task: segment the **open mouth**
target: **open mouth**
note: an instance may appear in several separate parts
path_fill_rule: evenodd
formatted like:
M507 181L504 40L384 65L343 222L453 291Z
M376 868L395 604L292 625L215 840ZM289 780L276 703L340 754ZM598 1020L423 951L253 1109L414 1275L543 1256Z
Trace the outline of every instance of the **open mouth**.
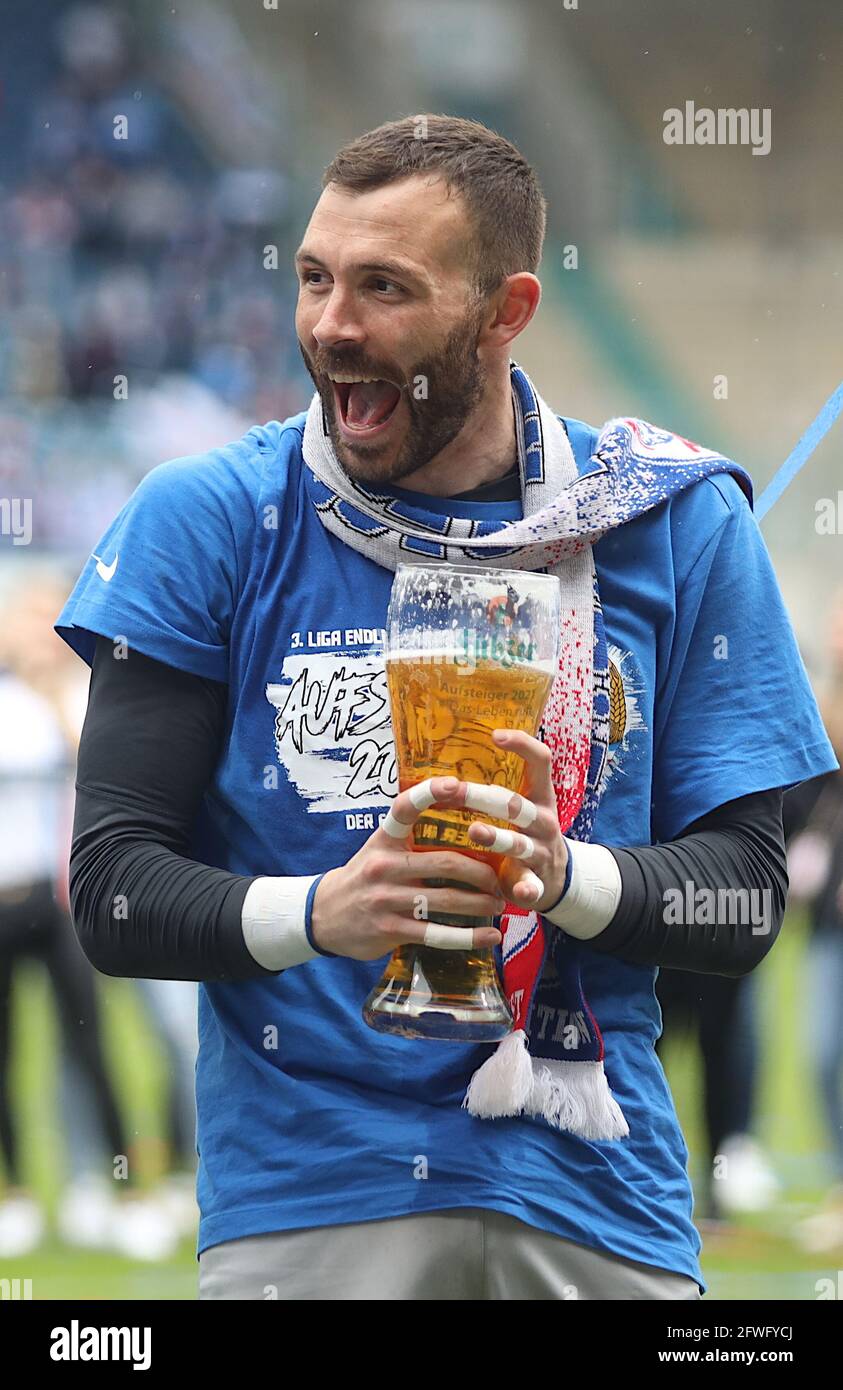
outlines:
M365 379L360 377L342 376L331 376L337 415L345 432L361 437L368 437L385 428L393 416L401 398L401 389L392 382L382 379Z

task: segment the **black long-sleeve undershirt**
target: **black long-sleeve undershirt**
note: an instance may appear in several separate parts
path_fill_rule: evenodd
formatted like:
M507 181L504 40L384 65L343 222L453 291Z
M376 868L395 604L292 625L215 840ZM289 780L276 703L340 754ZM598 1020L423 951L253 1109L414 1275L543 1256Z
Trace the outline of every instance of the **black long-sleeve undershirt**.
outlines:
M77 933L88 959L105 974L134 977L236 981L272 975L251 957L242 934L241 909L252 878L200 864L190 858L191 830L223 749L228 693L226 685L180 671L134 651L124 660L116 659L111 641L99 637L94 655L87 713L78 753L77 796L70 866L70 900ZM698 820L670 845L616 850L624 891L615 919L588 946L641 964L664 965L723 975L745 974L765 955L781 926L787 883L780 790L770 790L733 800ZM771 890L773 909L769 934L753 934L752 924L665 925L664 893L688 883L713 889L755 888Z
M726 803L686 827L680 839L663 845L611 850L619 865L623 887L620 905L608 926L589 943L595 950L641 963L736 977L750 972L771 947L783 921L788 883L782 812L783 788L751 794ZM714 889L715 921L707 922L707 904L694 898L700 889ZM678 922L666 911L665 892L678 889L681 898ZM734 897L718 902L717 894L749 889L748 913Z
M227 685L181 671L132 650L125 660L115 659L113 643L99 636L93 661L87 711L78 752L75 812L70 863L69 887L72 915L82 948L94 966L106 974L133 977L232 981L271 976L248 952L240 922L243 900L253 879L195 862L190 857L192 827L222 751L228 695Z

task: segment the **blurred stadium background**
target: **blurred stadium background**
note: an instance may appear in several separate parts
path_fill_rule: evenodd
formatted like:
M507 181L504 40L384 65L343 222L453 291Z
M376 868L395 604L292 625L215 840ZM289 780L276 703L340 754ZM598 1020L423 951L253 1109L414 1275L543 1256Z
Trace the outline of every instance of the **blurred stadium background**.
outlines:
M758 495L843 376L843 185L839 177L843 21L837 0L578 0L276 0L115 0L108 4L0 2L0 495L32 499L31 543L0 535L0 601L15 593L24 578L68 590L96 539L145 472L166 457L200 451L304 407L311 391L294 338L291 255L318 192L321 170L343 139L397 115L440 110L482 119L515 140L538 168L550 203L542 309L517 355L555 408L596 424L615 414L637 414L720 448L751 471ZM832 1276L842 1251L811 1255L793 1238L796 1223L815 1209L828 1183L828 1147L806 1051L805 917L796 909L755 983L762 1066L755 1129L781 1187L768 1209L706 1224L704 1264L712 1298L815 1298L815 1279ZM27 963L14 977L12 1093L22 1128L23 1179L45 1204L51 1221L42 1244L11 1272L33 1278L36 1296L195 1298L196 1269L190 1225L175 1251L81 1249L55 1233L68 1173L61 1096L68 1079L44 971ZM810 673L820 687L827 674L824 633L842 578L841 424L837 424L763 525ZM168 1169L169 1056L133 982L99 979L106 1053L141 1188L152 1194ZM663 143L664 112L691 100L703 107L771 108L772 152L756 158L747 146L677 147ZM703 1182L699 1060L691 1043L678 1040L665 1059L699 1182ZM836 537L817 530L817 505L840 501ZM115 138L115 116L126 117L128 139Z

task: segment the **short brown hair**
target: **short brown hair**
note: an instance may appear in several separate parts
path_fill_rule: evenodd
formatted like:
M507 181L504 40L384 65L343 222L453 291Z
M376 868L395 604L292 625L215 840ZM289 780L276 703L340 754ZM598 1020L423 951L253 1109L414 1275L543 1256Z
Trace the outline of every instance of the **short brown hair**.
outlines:
M356 138L337 153L323 175L322 186L330 184L361 193L421 172L439 176L464 198L475 233L474 246L468 248L475 286L482 295L490 294L508 275L525 270L536 272L540 262L546 222L546 203L535 171L512 142L477 121L439 114L407 117L389 122Z

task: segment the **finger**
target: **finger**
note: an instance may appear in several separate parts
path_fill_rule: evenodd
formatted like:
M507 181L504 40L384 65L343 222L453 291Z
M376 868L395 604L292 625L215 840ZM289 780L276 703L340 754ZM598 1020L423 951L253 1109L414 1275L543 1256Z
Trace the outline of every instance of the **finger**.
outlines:
M380 827L391 840L405 840L419 816L439 799L446 800L453 797L459 785L458 779L451 777L439 777L425 780L400 793L393 801L385 818Z
M538 809L534 803L519 793L495 784L490 785L468 782L460 784L460 792L465 786L465 792L461 802L466 808L481 812L497 819L508 820L518 827L526 829L534 823L538 815Z
M431 946L437 949L462 950L469 951L493 947L502 941L502 933L497 928L491 927L464 928L429 922L423 923L416 921L403 921L396 924L395 946L414 944Z
M508 820L520 828L532 826L540 816L539 808L525 796L495 784L485 784L462 781L452 777L438 777L422 781L396 797L380 827L391 840L405 840L419 815L435 804L457 809L463 807L476 810L495 818Z
M496 819L509 820L520 828L529 828L536 820L540 812L535 804L519 793L497 784L486 784L460 780L454 790L440 791L436 797L437 804L447 803L450 808L460 808L473 809ZM440 779L443 783L452 779Z
M425 931L423 944L439 949L473 950L477 948L477 943L475 939L478 929L461 928L434 923L428 923Z
M393 802L382 827L390 837L403 840L419 815L435 804L458 808L472 809L498 819L509 820L520 828L527 828L535 822L539 812L534 803L519 793L498 785L460 781L453 777L436 777L419 783L400 794Z
M502 729L493 731L493 737L496 743L508 753L513 753L522 758L525 764L525 771L522 785L528 796L540 804L554 806L556 803L552 780L552 755L550 749L544 743L520 730Z
M435 880L448 880L467 887L476 888L488 894L497 895L500 887L496 871L489 863L457 851L420 851L413 850L405 853L401 859L396 858L396 875L408 882Z
M424 892L415 894L414 901L423 911L424 918L446 914L473 919L496 916L504 909L505 899L498 884L494 893L485 893L462 889L458 887L428 887Z
M501 869L500 879L509 896L509 900L516 905L532 907L544 896L545 887L541 878L532 870L521 868L517 861L506 860Z
M536 848L534 840L530 837L516 834L505 828L499 828L476 822L469 826L469 837L493 852L502 853L522 861L528 861L534 857Z

